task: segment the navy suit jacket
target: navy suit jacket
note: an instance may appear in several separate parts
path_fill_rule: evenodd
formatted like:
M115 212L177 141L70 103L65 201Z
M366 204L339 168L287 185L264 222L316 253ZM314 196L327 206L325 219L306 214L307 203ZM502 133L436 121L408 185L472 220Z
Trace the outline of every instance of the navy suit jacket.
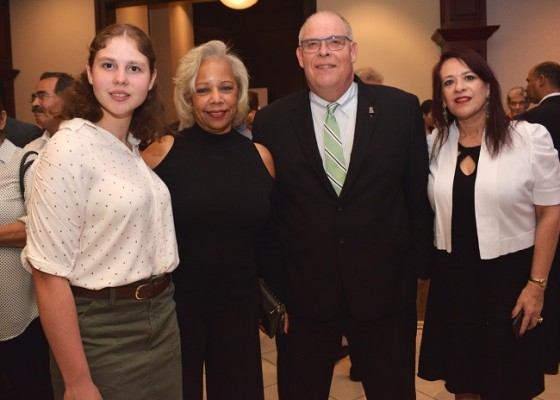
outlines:
M270 261L265 276L285 300L291 314L314 319L326 320L334 317L345 298L353 316L364 320L383 316L415 303L417 275L426 275L433 250L433 217L427 196L428 160L426 141L418 98L392 87L363 84L357 77L358 101L354 141L348 173L341 194L337 196L326 175L315 137L308 90L304 90L275 102L257 112L253 127L254 140L268 147L274 159L277 191L275 209L278 219L281 255Z
M531 123L538 123L546 127L550 133L555 147L560 153L560 95L556 96L553 96L546 99L537 106L519 115L516 119L525 120Z
M17 146L23 148L27 144L42 135L41 129L35 125L25 123L10 117L8 117L4 131L5 137Z

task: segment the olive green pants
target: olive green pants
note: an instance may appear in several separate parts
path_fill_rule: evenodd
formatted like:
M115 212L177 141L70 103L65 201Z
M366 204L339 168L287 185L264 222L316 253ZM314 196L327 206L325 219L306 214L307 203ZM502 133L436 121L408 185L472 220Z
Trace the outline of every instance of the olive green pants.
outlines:
M158 297L142 300L100 300L75 297L80 331L85 352L93 379L104 400L180 400L182 395L181 350L180 339L173 297L174 287L172 282ZM63 400L64 384L55 362L51 354L51 371L55 399Z

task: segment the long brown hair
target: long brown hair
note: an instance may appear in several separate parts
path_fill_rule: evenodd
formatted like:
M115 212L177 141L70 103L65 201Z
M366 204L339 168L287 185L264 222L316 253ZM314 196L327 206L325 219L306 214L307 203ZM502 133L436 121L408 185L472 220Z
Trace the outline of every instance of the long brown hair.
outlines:
M131 134L145 143L150 142L164 135L168 129L164 119L164 111L158 86L156 82L143 103L134 111L129 129ZM110 40L117 37L125 37L132 40L136 45L139 52L146 56L149 62L149 68L151 76L155 71L155 52L150 38L138 27L128 24L113 24L100 31L93 40L89 47L88 65L92 67L97 52L106 47ZM86 71L80 74L71 90L65 94L65 113L66 118L80 117L95 122L99 121L104 115L100 104L94 95L93 88L89 83Z
M487 62L475 51L469 48L457 48L443 52L439 60L432 70L433 93L432 116L438 132L432 152L432 160L448 137L449 133L449 127L457 118L448 109L444 114L442 87L442 80L440 74L443 63L450 59L457 59L466 65L484 82L489 85L489 95L487 105L487 116L485 136L485 142L492 157L496 157L504 146L511 144L511 136L509 128L510 122L502 104L500 86L493 72Z

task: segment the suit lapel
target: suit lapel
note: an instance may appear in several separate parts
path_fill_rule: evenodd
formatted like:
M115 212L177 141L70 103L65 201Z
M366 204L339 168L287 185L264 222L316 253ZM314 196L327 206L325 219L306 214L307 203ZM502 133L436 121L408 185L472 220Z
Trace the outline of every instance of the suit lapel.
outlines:
M349 189L357 176L364 158L367 153L369 143L373 136L377 118L378 110L376 97L368 87L357 79L358 89L358 101L353 145L350 164L344 185L340 197L342 198ZM330 194L334 197L338 197L331 184L326 174L316 140L312 118L308 91L303 91L291 111L291 122L297 138L303 151L318 179Z
M375 97L361 81L357 80L358 88L358 102L356 114L356 122L354 134L354 139L349 167L345 182L341 194L341 198L349 190L359 171L364 158L367 153L368 145L373 136L378 114L377 103Z
M291 111L291 122L295 133L303 152L316 176L321 183L333 196L337 197L336 193L327 177L319 150L315 135L313 122L310 105L309 93L307 90L302 92L297 102L293 107Z

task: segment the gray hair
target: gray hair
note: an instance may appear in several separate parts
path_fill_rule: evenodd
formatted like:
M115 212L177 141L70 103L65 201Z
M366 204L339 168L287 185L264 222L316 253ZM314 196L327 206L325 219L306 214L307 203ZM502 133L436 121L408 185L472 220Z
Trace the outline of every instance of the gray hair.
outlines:
M330 15L338 17L342 22L344 26L346 32L346 36L353 42L353 35L351 26L349 22L343 17L339 14L331 11L319 11L309 16L305 21L301 27L298 36L298 47L303 39L303 32L307 25L309 21L317 16L324 15Z
M383 75L378 71L372 68L368 67L363 67L355 70L355 74L365 83L382 84L384 80Z
M233 126L237 126L242 123L249 110L248 94L249 78L247 70L245 66L238 56L234 54L226 44L218 40L212 40L196 47L192 49L180 59L176 75L173 81L175 85L174 94L174 101L177 113L179 117L179 130L193 126L195 122L194 112L191 99L190 98L195 91L195 81L199 71L201 63L208 58L213 57L223 58L231 65L237 86L238 92L237 101L237 111L234 117Z
M507 95L507 100L508 104L510 102L512 97L520 95L521 96L523 96L526 101L528 100L527 97L526 89L525 88L520 86L517 86L510 89Z

